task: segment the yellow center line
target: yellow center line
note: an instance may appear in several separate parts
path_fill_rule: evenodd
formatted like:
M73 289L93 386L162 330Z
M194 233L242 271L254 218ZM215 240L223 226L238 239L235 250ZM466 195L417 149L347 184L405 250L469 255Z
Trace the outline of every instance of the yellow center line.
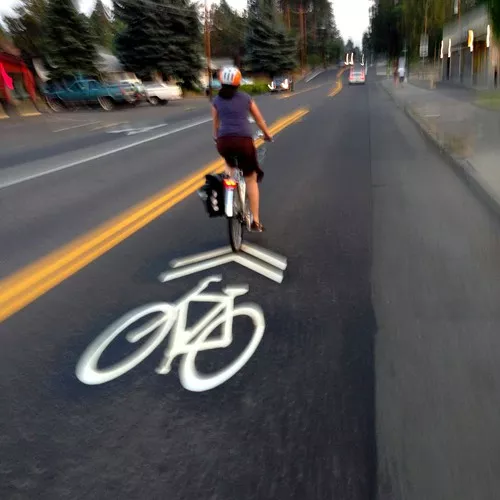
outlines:
M1 281L0 282L0 323L32 302L51 289L59 284L139 230L194 192L203 185L205 174L223 171L225 162L220 159L207 165L202 169L171 187L153 196L103 224L94 230L74 240ZM310 111L306 108L301 108L277 121L270 128L271 134L275 135L304 116ZM255 147L259 147L264 141L258 140Z
M333 97L337 95L342 90L343 86L342 80L341 78L343 74L347 69L345 67L338 71L337 76L336 85L331 91L328 95L329 97Z
M329 93L329 97L333 97L337 95L342 90L343 86L341 79L337 80L335 88Z
M293 92L283 95L281 95L277 98L280 99L285 99L293 97L297 95L317 89L327 84L320 84L297 92Z
M337 78L340 78L347 69L345 66L344 68L340 69L337 74Z

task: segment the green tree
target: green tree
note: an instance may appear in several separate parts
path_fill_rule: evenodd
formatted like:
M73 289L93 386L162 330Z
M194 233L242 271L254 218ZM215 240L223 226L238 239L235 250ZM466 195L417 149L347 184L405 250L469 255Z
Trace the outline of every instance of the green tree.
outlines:
M113 21L111 12L106 8L101 0L97 0L93 11L90 17L90 22L91 32L95 43L101 47L108 49L113 49L113 42L116 32L116 28Z
M51 78L63 78L81 74L92 75L97 73L95 66L96 52L90 30L88 18L76 10L73 0L49 0L45 20L45 34L47 53L49 57L51 69L50 74Z
M25 58L31 58L43 54L45 47L44 25L47 8L47 0L24 0L21 4L14 9L14 16L6 16L4 19L5 23L14 43L21 51Z
M497 40L500 40L500 0L480 0L480 3L483 3L487 5L492 22L492 29L493 33Z
M220 4L213 4L210 13L211 45L211 53L213 57L231 57L235 59L243 52L245 39L246 23L246 17L241 15L235 10L230 7L226 0L221 0Z
M271 76L292 70L296 64L295 56L296 52L295 40L285 31L283 25L278 21L273 0L249 0L248 7L248 21L245 42L245 62L252 72L269 74Z
M384 54L390 57L395 57L399 56L403 48L405 39L404 31L403 14L404 5L400 3L394 4L393 0L380 0L377 6L373 7L371 22L371 42L375 53Z
M116 0L114 4L115 8L115 15L124 25L122 32L117 36L116 49L119 57L128 69L144 79L152 78L154 74L159 73L164 79L173 78L182 80L187 87L195 83L198 79L201 68L201 25L194 5L187 0L157 0L153 2L149 0Z
M343 42L337 28L332 3L328 0L277 0L278 8L282 16L285 26L295 38L297 42L297 47L300 52L300 13L302 10L306 31L306 48L309 62L317 63L321 61L325 64L342 58L343 46Z

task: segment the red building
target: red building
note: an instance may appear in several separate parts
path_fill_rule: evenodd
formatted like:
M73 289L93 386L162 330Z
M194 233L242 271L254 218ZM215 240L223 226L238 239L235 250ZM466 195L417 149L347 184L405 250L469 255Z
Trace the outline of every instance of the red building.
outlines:
M20 51L7 41L0 39L0 102L4 102L15 105L16 101L30 99L34 101L36 97L36 86L34 78L31 72L23 61L20 56Z

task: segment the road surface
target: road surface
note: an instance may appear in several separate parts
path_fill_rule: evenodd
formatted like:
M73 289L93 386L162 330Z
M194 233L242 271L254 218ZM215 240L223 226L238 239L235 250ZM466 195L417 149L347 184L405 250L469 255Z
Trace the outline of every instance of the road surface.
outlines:
M143 498L180 500L287 499L424 499L497 498L500 484L494 468L498 458L498 395L499 225L378 86L374 76L365 86L341 88L334 70L317 77L290 97L266 96L257 99L267 119L279 132L267 151L262 196L262 218L268 232L247 237L251 248L264 248L286 258L286 267L260 253L254 271L234 261L164 282L158 278L173 271L172 260L227 247L225 220L208 220L194 191L202 169L218 168L205 102L192 110L164 108L129 117L126 128L87 130L87 126L60 132L36 129L23 159L13 144L3 150L7 165L0 172L2 215L0 222L0 303L2 348L0 352L0 498L17 499ZM147 317L164 323L136 322L136 333L150 326L149 334L131 344L123 333L103 347L97 364L83 356L98 336L117 319L150 303L166 314ZM235 310L228 299L218 326L210 313L215 295L229 297L233 288ZM198 303L191 303L198 285L210 277L223 280L211 282ZM204 317L214 330L188 337ZM213 389L214 373L233 366L232 372ZM166 375L168 352L173 346L181 350ZM229 342L221 346L223 318L229 318ZM233 364L245 352L250 353L240 367ZM145 359L132 368L142 347ZM164 339L176 319L177 330Z

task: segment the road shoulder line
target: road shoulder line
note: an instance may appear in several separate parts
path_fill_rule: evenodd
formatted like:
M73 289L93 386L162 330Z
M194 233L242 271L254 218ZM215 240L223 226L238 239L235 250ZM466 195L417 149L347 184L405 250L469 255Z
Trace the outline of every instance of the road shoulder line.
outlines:
M116 145L110 149L108 142L100 147L88 147L78 151L74 151L57 156L10 167L0 172L0 190L47 175L68 169L110 155L156 140L160 139L191 128L210 122L212 118L209 117L194 121L190 120L187 124L179 126L173 129L131 142L127 139L120 139L121 145ZM76 155L80 156L75 160Z

